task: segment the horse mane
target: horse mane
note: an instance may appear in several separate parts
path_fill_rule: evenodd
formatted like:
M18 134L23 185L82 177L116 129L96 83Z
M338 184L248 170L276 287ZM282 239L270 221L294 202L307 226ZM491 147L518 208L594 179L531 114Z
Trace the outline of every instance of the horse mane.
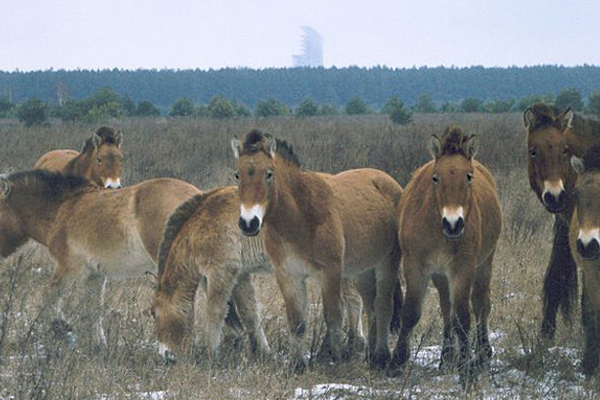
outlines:
M470 136L464 134L462 128L458 126L448 126L445 130L440 139L440 156L447 155L455 155L457 154L462 155L468 158L467 143L470 137Z
M41 192L45 195L51 197L56 197L67 194L77 189L88 187L91 185L91 182L82 177L68 173L65 174L57 172L53 172L45 170L33 170L29 171L22 171L9 174L7 177L14 185L24 187L39 187Z
M600 171L600 145L596 145L589 148L586 152L583 158L583 163L585 171L594 171L596 172Z
M268 150L264 147L268 141L275 140L276 148L275 152L284 159L296 166L300 167L301 165L299 158L295 153L292 146L285 141L274 137L268 133L264 133L255 129L248 133L245 137L240 154L253 154L259 151L263 151L268 154Z
M575 112L573 118L571 122L571 128L575 133L577 135L587 136L591 136L600 139L600 121L596 119L592 118L585 117Z
M105 143L117 145L117 133L114 128L103 126L96 131L95 135L98 135L101 139L100 145ZM84 146L81 153L84 153L88 151L92 151L95 147L93 143L93 136L85 140Z
M529 128L530 133L531 132L542 127L548 126L552 126L562 131L562 127L558 118L560 111L557 107L553 106L543 103L536 103L531 105L530 109L534 116L535 120Z

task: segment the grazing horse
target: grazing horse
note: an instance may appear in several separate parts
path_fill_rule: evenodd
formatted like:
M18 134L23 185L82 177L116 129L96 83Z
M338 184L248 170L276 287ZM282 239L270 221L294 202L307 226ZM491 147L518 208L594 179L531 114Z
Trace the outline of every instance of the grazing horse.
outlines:
M242 235L238 227L239 213L239 200L237 187L229 186L194 196L176 209L168 220L158 258L157 289L155 293L152 311L155 317L161 353L166 360L174 359L173 350L180 348L192 325L195 293L199 282L205 284L207 311L205 330L210 353L213 357L221 341L221 332L227 304L231 297L249 337L252 354L260 357L269 353L269 347L261 326L251 276L255 272L272 272L264 248L262 236L250 237ZM346 285L344 291L349 320L349 351L354 345L353 340L364 341L361 324L362 304L354 295L353 288Z
M444 342L440 367L444 367L454 359L454 334L458 339L460 348L459 357L459 370L464 384L471 370L469 362L470 303L475 314L477 325L476 353L478 361L483 364L489 360L492 352L488 337L488 317L491 309L490 292L490 282L492 271L492 262L501 229L501 210L493 177L485 167L474 159L477 151L477 142L475 136L466 136L459 127L448 127L441 138L432 135L429 151L434 159L418 169L406 187L401 199L399 209L399 239L403 260L402 266L406 284L405 300L398 343L393 359L393 366L398 367L406 363L410 353L410 334L420 318L424 296L430 277L438 290L444 323Z
M369 355L372 365L381 368L386 366L390 359L388 339L393 306L393 296L399 267L400 255L397 240L396 207L403 189L393 178L381 171L370 169L352 170L332 175L303 170L292 148L285 142L255 130L246 135L244 141L232 140L232 147L236 158L240 205L239 226L246 236L256 235L264 228L265 248L275 271L276 280L285 302L295 368L297 372L302 372L306 365L304 345L307 300L306 279L310 276L317 278L321 287L324 317L327 328L325 339L334 359L340 359L343 317L342 280L348 278L353 279L361 296L368 315L369 331Z
M572 160L573 167L580 174L573 193L574 210L570 226L569 239L570 247L575 260L581 272L583 289L582 296L582 322L585 334L585 344L582 363L583 372L588 376L592 375L597 369L600 355L600 146L592 146L582 160L574 156Z
M81 153L73 150L53 150L43 155L34 166L35 169L42 169L57 172L68 173L83 177L99 186L116 189L121 187L121 172L122 154L121 150L122 134L109 127L101 127L87 140Z
M573 209L572 193L577 177L570 164L571 156L583 157L587 149L594 144L600 144L600 122L584 118L573 113L570 109L560 112L557 108L541 103L536 103L524 112L524 124L527 132L528 158L528 170L530 185L540 201L555 218L553 244L551 257L545 274L543 292L543 319L540 330L543 338L549 341L553 339L556 328L556 315L560 308L566 322L570 322L577 291L577 270L569 246L569 226Z
M47 247L56 262L44 303L51 306L58 300L64 288L82 273L88 276L86 280L86 296L92 301L103 300L106 278L116 281L143 276L146 271L156 271L156 261L164 227L170 213L183 202L200 192L197 188L185 182L174 179L152 179L118 191L105 190L80 177L40 170L0 175L0 256L7 257L30 238ZM105 344L101 318L92 322L96 327L100 344Z

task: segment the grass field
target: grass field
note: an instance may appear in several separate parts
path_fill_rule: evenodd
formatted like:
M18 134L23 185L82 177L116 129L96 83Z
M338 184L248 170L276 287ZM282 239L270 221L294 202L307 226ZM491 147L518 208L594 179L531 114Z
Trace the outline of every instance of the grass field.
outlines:
M215 399L238 398L248 399L429 398L594 398L600 385L596 379L585 380L579 370L582 339L578 310L570 328L560 321L554 346L546 351L538 346L542 280L549 257L553 222L532 193L527 182L525 135L520 114L416 115L413 124L404 127L394 126L381 116L223 120L158 118L111 121L124 131L124 172L122 181L126 186L153 177L177 177L205 189L234 183L234 160L228 141L257 127L292 143L305 168L333 172L360 167L373 167L385 170L405 185L416 168L430 159L425 145L430 134L440 134L448 124L459 123L467 132L480 134L481 148L478 159L490 168L497 181L504 214L504 226L494 264L490 329L494 356L490 370L481 374L475 388L468 394L462 393L457 374L442 374L436 369L442 330L437 294L430 288L422 318L412 339L412 358L402 375L394 378L370 370L362 358L331 366L318 365L300 377L290 374L286 365L288 339L282 301L272 276L257 276L255 280L267 336L276 355L275 360L259 364L247 359L247 345L240 350L223 345L223 363L211 366L198 350L198 355L167 367L157 355L152 319L148 313L153 287L147 278L111 285L104 323L110 348L100 351L82 341L76 348L52 340L38 321L45 311L39 297L54 265L45 248L30 242L9 259L0 260L0 399L133 399L140 398ZM79 148L99 125L66 125L56 121L49 126L26 129L15 121L0 121L0 171L5 172L29 169L44 152L56 148ZM316 343L323 331L318 294L311 288L309 343ZM201 343L204 299L202 291L198 293L196 333Z

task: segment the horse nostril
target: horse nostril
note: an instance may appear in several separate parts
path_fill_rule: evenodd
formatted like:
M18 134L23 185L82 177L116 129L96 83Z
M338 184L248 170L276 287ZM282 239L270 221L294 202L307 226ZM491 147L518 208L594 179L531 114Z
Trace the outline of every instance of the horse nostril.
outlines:
M583 259L589 259L587 260L596 259L600 256L600 243L595 238L586 244L585 245L581 239L577 239L576 244L577 250Z
M249 222L245 219L241 217L239 219L239 226L244 234L248 236L254 236L259 233L260 226L260 222L258 218L259 217L254 216Z

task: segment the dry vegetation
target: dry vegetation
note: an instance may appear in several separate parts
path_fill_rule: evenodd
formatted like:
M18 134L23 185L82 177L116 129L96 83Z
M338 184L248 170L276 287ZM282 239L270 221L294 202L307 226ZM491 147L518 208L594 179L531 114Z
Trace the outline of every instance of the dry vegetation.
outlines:
M560 322L555 347L546 352L539 348L537 334L540 316L542 278L549 256L552 230L550 218L529 189L526 176L524 134L519 115L417 115L413 123L405 127L393 126L382 116L312 118L308 119L280 118L261 120L214 121L203 119L128 119L118 122L124 132L124 185L155 177L177 177L205 189L234 182L233 159L229 145L230 138L257 127L292 142L306 168L334 172L357 167L382 168L405 185L415 169L429 159L425 144L430 133L440 134L446 125L456 123L481 136L480 160L491 168L497 180L504 213L504 228L497 254L492 285L493 307L490 324L495 354L491 369L480 376L477 386L468 396L486 398L522 397L527 398L593 398L598 382L594 379L586 382L578 371L582 334L578 315L570 329ZM334 366L317 366L302 376L290 375L286 367L287 335L282 300L271 276L258 276L256 280L267 336L277 355L274 361L260 364L247 360L245 351L225 346L222 364L208 365L198 344L188 359L168 367L157 357L153 321L147 312L153 288L147 279L111 285L105 323L110 349L100 351L82 339L75 348L67 340L55 341L38 320L45 313L39 297L54 264L45 249L31 242L13 256L0 262L0 398L62 398L113 399L148 398L144 394L152 391L154 398L262 398L277 399L308 398L317 394L299 391L327 383L342 383L371 389L359 391L340 388L321 398L463 397L456 375L443 375L437 371L436 347L441 341L441 317L435 292L430 290L422 319L413 336L413 359L402 375L394 378L370 371L362 358ZM98 125L66 125L56 122L52 126L26 129L12 121L0 123L0 166L3 171L29 169L45 151L55 148L79 148ZM309 340L316 342L323 328L319 314L319 298L312 290ZM199 293L196 331L201 341L203 294Z

